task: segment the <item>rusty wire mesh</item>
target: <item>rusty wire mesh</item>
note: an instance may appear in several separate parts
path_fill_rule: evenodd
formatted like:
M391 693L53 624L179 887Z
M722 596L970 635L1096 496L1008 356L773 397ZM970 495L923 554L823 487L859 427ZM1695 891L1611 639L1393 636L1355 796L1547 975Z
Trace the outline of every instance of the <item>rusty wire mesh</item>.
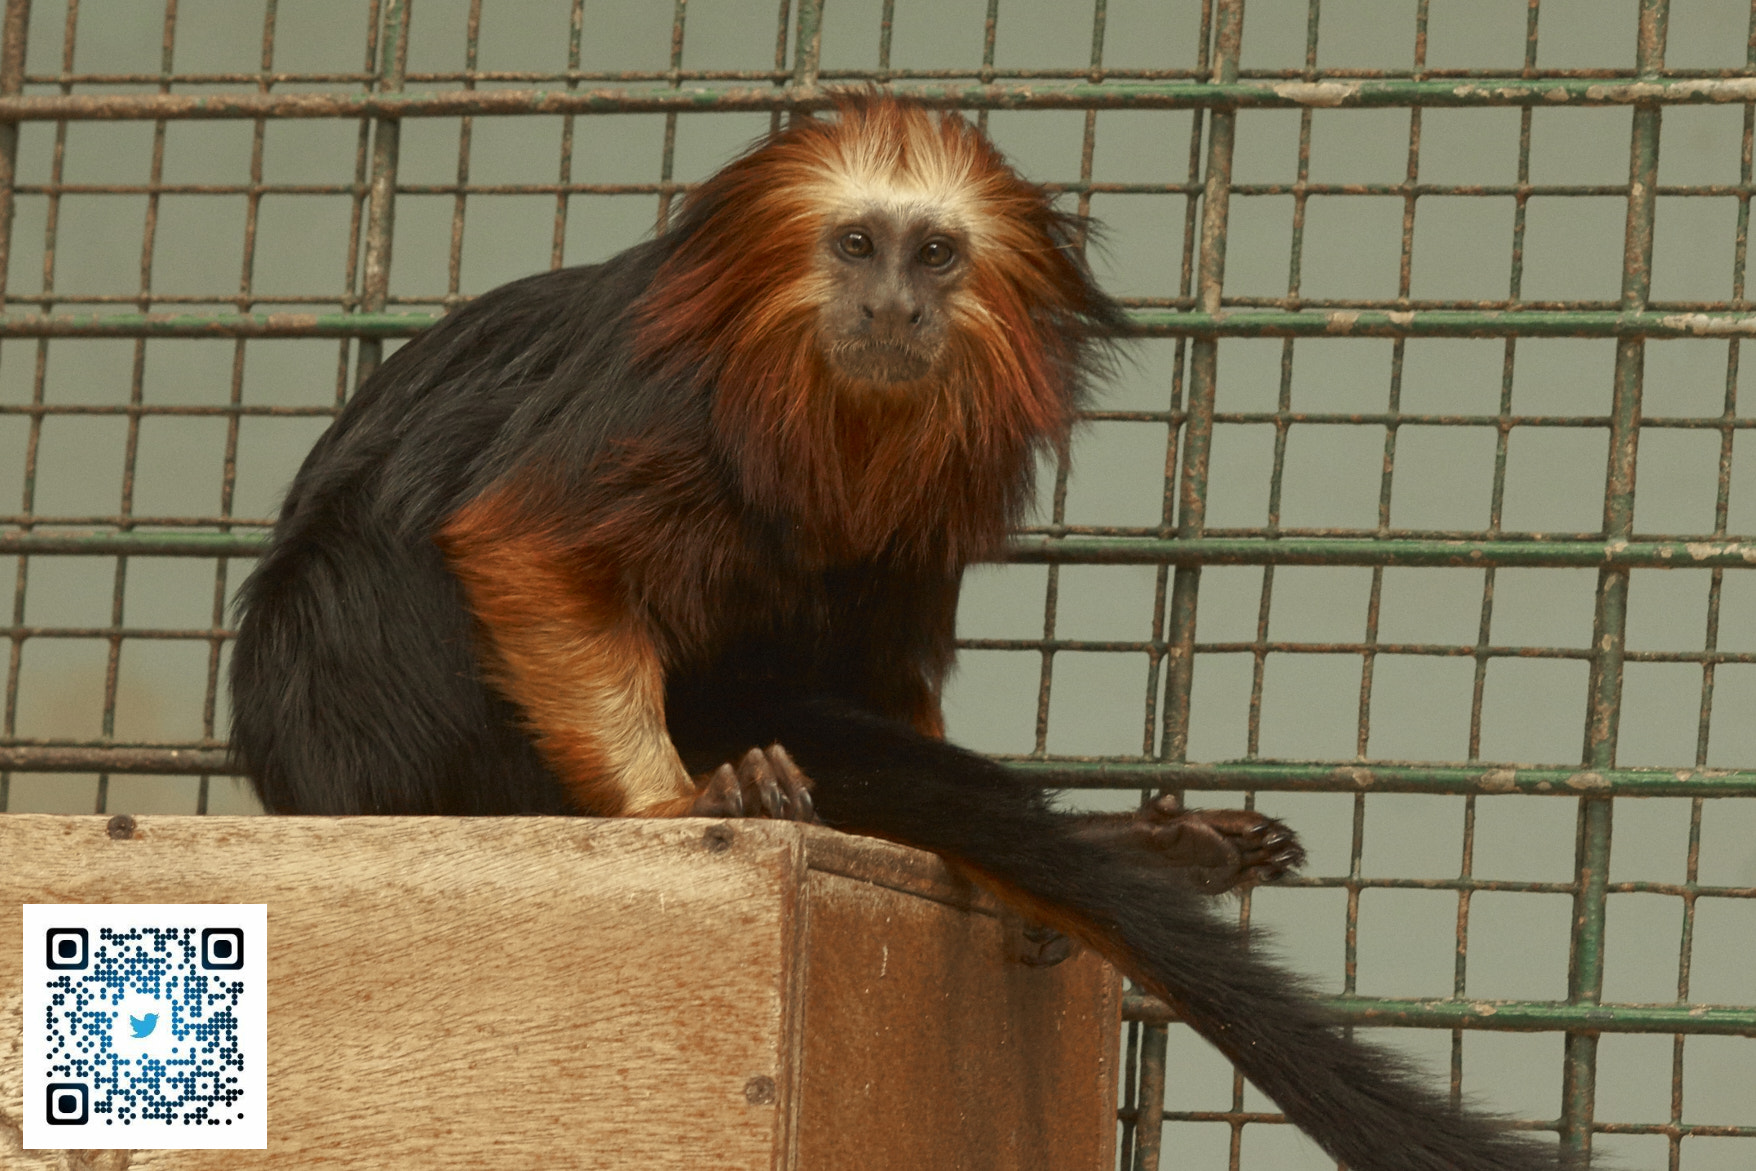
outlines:
M1066 459L1047 471L1039 514L1007 565L973 574L961 616L965 670L951 701L952 732L1094 805L1172 789L1264 804L1307 832L1311 875L1245 899L1352 1021L1388 1025L1412 1058L1575 1148L1606 1147L1630 1167L1746 1167L1756 1138L1756 767L1756 483L1739 346L1756 328L1745 285L1756 101L1756 9L1738 0L1249 0L1172 0L930 5L894 0L506 4L499 0L254 5L168 0L161 11L100 0L8 1L0 50L0 468L19 493L0 516L0 555L14 564L0 763L0 811L237 812L253 807L223 765L228 602L305 447L387 350L466 297L523 272L607 255L663 223L678 192L827 84L880 81L974 113L1026 170L1110 228L1095 263L1149 335ZM1320 1166L1269 1107L1147 999L1132 999L1120 1120L1123 1166Z

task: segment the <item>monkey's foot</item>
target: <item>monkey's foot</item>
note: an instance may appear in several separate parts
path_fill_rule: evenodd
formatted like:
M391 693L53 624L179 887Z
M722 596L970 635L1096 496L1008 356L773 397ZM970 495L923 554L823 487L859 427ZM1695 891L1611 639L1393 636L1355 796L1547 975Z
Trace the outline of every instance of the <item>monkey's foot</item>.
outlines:
M724 764L698 781L700 788L685 817L751 817L808 822L817 821L810 793L811 782L778 743L765 749L751 748L736 765Z
M1302 865L1306 857L1293 832L1284 823L1253 811L1224 809L1185 810L1174 796L1166 795L1137 811L1127 813L1074 815L1075 833L1083 838L1146 855L1152 865L1164 867L1202 893L1217 895L1277 880ZM1069 957L1075 948L1071 940L1046 925L1025 922L1010 941L1011 956L1018 962L1033 967L1054 966Z
M1282 822L1253 811L1229 809L1185 810L1174 796L1166 794L1135 813L1080 815L1076 833L1083 837L1148 854L1155 864L1173 869L1197 890L1214 895L1277 880L1303 864L1306 855L1293 832Z

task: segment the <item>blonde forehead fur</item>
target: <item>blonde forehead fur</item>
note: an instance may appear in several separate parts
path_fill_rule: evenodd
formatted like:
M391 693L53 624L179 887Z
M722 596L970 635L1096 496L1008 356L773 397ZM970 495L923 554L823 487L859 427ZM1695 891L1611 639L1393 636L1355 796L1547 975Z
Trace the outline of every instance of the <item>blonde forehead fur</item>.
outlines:
M825 222L825 227L878 212L900 223L927 221L935 229L956 232L977 247L993 242L993 214L984 206L993 178L993 162L973 129L959 119L911 107L843 108L808 176L802 176L798 194Z

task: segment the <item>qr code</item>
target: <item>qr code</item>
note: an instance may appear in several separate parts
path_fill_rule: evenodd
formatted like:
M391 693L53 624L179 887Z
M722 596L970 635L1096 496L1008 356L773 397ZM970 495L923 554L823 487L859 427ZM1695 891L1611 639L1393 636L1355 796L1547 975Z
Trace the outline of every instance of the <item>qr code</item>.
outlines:
M24 906L25 1001L25 1149L162 1148L266 1149L265 957L266 906L161 904L35 905Z

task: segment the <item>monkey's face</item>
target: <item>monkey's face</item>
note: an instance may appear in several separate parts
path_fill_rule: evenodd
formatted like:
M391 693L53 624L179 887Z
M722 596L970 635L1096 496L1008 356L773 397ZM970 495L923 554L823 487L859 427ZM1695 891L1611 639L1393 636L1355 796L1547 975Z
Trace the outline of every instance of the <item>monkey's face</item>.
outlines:
M923 380L934 373L947 350L952 302L967 273L966 243L961 234L935 222L932 217L871 208L862 214L837 218L821 239L818 261L822 275L818 341L821 354L833 369L854 382L885 385Z

